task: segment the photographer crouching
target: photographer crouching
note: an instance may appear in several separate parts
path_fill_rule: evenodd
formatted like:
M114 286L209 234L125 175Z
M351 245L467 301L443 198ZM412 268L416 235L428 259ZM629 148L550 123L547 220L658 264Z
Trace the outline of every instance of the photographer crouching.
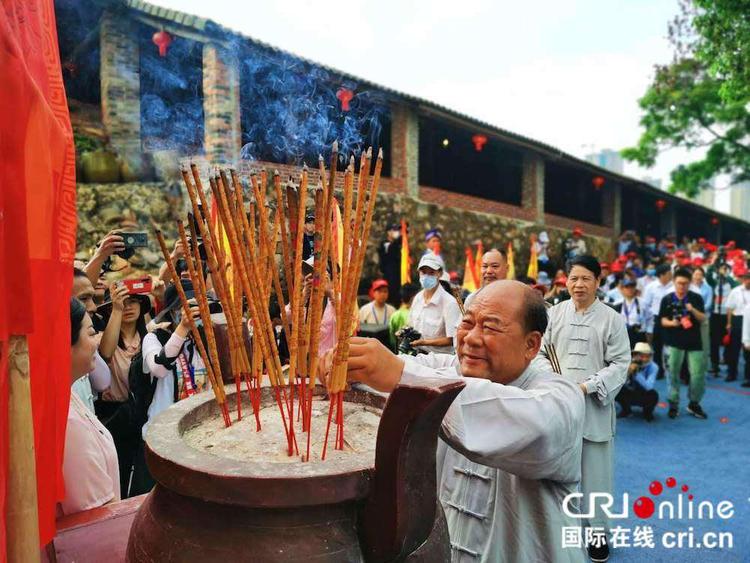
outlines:
M628 378L615 399L621 405L621 410L617 417L622 418L630 415L632 406L642 406L644 418L649 422L653 421L654 417L653 413L659 399L658 394L654 387L658 371L658 367L652 359L652 350L649 344L645 342L638 342L633 349L631 362L628 369Z

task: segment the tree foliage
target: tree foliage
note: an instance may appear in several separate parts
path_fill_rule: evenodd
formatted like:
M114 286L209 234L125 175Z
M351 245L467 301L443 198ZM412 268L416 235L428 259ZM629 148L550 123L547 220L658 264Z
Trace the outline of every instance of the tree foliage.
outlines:
M640 122L644 129L637 145L622 152L624 157L645 166L653 166L661 152L669 148L702 149L705 156L700 160L680 165L672 171L670 191L684 193L692 198L709 186L716 175L729 174L734 182L750 179L750 34L750 0L683 0L680 15L670 24L670 38L675 48L675 57L671 64L656 67L654 80L638 103L644 112Z

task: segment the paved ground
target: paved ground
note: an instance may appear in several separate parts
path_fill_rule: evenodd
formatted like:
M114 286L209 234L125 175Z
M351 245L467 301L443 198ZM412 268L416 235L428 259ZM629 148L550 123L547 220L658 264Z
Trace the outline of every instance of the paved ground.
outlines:
M628 492L631 506L641 496L651 497L658 507L661 501L671 501L674 505L681 494L687 511L687 494L694 494L693 505L696 509L699 502L710 501L714 507L723 499L734 504L734 516L723 520L715 514L713 519L686 518L658 519L657 514L645 520L633 515L619 522L622 527L630 530L630 548L615 549L610 560L617 562L715 562L728 563L750 561L750 389L740 387L738 382L729 383L709 376L706 393L702 405L709 416L708 420L699 420L686 413L686 388L682 392L681 413L676 420L669 419L664 401L666 385L664 380L657 381L660 401L655 420L647 424L636 407L630 417L618 420L616 443L616 507L622 506L621 493ZM655 548L632 547L635 526L653 526ZM733 547L706 549L704 533L725 532L732 535ZM684 547L668 549L662 542L673 538L668 533L685 532ZM649 484L660 480L664 490L659 496L649 495ZM670 476L678 483L671 489L664 484ZM692 530L693 547L688 547L689 535ZM682 484L690 488L685 494L681 490Z

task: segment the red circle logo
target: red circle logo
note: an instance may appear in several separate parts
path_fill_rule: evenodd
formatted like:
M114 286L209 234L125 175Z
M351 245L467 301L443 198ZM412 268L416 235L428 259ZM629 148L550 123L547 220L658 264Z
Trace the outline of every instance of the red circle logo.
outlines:
M634 503L633 508L635 513L639 518L644 519L650 518L653 514L655 510L655 506L653 500L648 497L642 496L637 499Z

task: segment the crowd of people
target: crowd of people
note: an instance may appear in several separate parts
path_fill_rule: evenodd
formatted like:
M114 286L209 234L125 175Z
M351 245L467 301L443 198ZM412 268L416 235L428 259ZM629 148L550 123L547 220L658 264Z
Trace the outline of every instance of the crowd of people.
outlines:
M609 522L599 506L589 505L592 493L613 491L613 449L616 417L628 417L636 407L650 423L659 400L655 381L666 376L670 419L680 415L681 385L688 384L687 412L700 419L708 418L701 405L707 372L718 378L722 361L727 367L726 381L737 380L740 350L745 356L745 386L750 385L750 308L750 279L745 254L730 243L719 249L703 240L675 242L668 237L658 242L647 236L642 246L632 233L623 233L617 244L617 259L605 263L589 255L579 228L567 239L558 258L550 249L546 232L533 239L539 260L537 277L508 280L509 259L504 248L491 248L480 257L481 287L467 295L448 271L440 251L442 235L436 228L428 233L417 265L418 283L401 284L392 256L400 256L400 228L393 224L380 248L382 277L370 281L367 298L361 300L357 329L359 336L351 342L350 378L385 392L404 378L424 376L464 377L468 383L444 421L438 455L439 496L446 515L455 560L468 553L485 561L541 560L606 561L609 552L606 533ZM63 469L68 495L60 508L65 515L149 491L154 484L144 460L144 440L151 419L177 401L209 388L206 367L192 340L190 320L182 314L177 283L190 299L193 295L190 279L173 280L165 267L143 287L121 281L109 284L104 268L113 255L127 255L122 235L110 233L99 243L91 260L74 268L71 303L72 390ZM565 494L581 490L583 512L592 515L583 525L604 533L577 552L561 549L561 527L577 524L561 512L559 501ZM326 359L335 347L334 297L330 279L324 279L326 297L321 322L321 378L325 380ZM310 269L309 237L306 231L302 257ZM185 250L177 243L170 258L178 265ZM269 310L280 326L279 303L271 302ZM215 299L209 305L221 323L221 304ZM280 355L285 355L284 334L277 330ZM302 295L309 295L312 279L308 274ZM539 525L529 527L531 505ZM500 425L509 429L501 434L489 430Z

